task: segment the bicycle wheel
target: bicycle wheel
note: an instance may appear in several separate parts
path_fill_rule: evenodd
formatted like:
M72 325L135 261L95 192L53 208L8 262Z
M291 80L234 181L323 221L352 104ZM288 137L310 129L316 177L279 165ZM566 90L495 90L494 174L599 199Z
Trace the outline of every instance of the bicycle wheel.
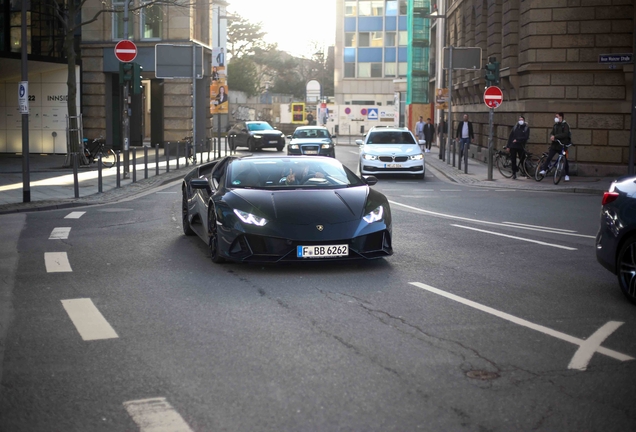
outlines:
M546 156L542 156L539 160L536 166L535 171L534 177L537 182L541 181L546 176L539 173L543 168L540 168L544 165L546 158Z
M526 155L526 157L524 161L523 167L525 171L526 177L530 178L530 177L534 176L535 171L537 166L539 162L539 157L531 155Z
M554 177L554 184L556 185L560 182L563 177L564 173L564 159L561 157L558 158L555 168Z
M108 168L110 168L114 166L116 162L117 158L115 153L112 149L108 149L105 153L102 153L102 163L103 167Z
M499 154L496 159L497 167L501 174L506 178L511 178L513 173L512 172L511 160L508 154Z

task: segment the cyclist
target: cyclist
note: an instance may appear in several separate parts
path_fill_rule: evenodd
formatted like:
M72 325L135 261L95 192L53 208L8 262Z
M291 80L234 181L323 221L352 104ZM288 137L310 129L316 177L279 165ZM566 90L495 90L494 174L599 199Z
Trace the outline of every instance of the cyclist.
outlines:
M553 157L561 151L561 144L568 146L571 144L571 135L570 128L564 117L564 113L560 112L555 114L555 123L552 129L551 135L550 137L551 143L548 154L539 174L545 175L548 167ZM569 175L569 164L567 158L565 158L564 171L565 175L564 179L566 182L570 180Z
M519 116L518 122L514 127L509 137L506 148L508 148L510 152L510 156L512 164L512 180L517 178L516 174L519 170L517 163L517 156L519 157L520 165L524 167L525 157L526 157L524 147L529 137L530 129L525 122L525 118L523 116Z

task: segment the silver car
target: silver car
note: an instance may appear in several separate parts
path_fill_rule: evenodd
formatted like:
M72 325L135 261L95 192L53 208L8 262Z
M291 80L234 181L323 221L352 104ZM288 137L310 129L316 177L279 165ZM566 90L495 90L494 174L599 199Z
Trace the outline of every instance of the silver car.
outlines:
M355 140L360 147L359 171L361 175L396 174L409 174L423 179L425 175L425 160L424 155L415 137L407 128L389 127L372 127L363 140Z

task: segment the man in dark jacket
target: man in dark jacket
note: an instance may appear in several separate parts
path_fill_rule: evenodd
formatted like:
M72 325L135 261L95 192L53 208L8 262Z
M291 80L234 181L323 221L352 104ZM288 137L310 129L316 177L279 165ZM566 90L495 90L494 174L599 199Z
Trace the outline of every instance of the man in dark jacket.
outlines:
M510 152L510 156L512 163L512 170L513 174L511 178L515 179L517 178L516 174L519 170L517 163L517 157L519 157L520 165L523 166L525 158L525 145L529 138L530 129L525 122L525 118L523 116L519 116L518 122L514 127L510 134L506 148L508 148Z
M430 118L427 118L427 120L426 124L424 124L423 128L423 132L424 138L426 141L426 152L430 152L432 143L434 141L435 137L435 129L432 123Z
M564 119L564 113L560 112L555 114L555 123L552 129L550 140L551 142L548 155L541 169L540 174L545 175L548 167L553 157L560 152L562 148L561 144L568 146L571 144L571 136L570 127ZM564 180L569 181L569 165L566 158L564 167L565 175Z
M464 114L462 122L459 122L456 132L456 138L460 138L460 155L464 155L464 149L467 150L470 144L474 139L473 127L472 123L468 119L468 115Z

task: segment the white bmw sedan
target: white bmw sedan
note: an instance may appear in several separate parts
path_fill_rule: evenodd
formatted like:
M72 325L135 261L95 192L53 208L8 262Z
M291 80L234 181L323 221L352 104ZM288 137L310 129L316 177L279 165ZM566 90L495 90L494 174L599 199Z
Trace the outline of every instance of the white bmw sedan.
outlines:
M359 170L361 175L396 174L405 174L412 175L423 179L425 175L425 162L424 155L414 136L407 128L389 127L374 127L369 131L364 140L355 140L360 147L360 155Z

